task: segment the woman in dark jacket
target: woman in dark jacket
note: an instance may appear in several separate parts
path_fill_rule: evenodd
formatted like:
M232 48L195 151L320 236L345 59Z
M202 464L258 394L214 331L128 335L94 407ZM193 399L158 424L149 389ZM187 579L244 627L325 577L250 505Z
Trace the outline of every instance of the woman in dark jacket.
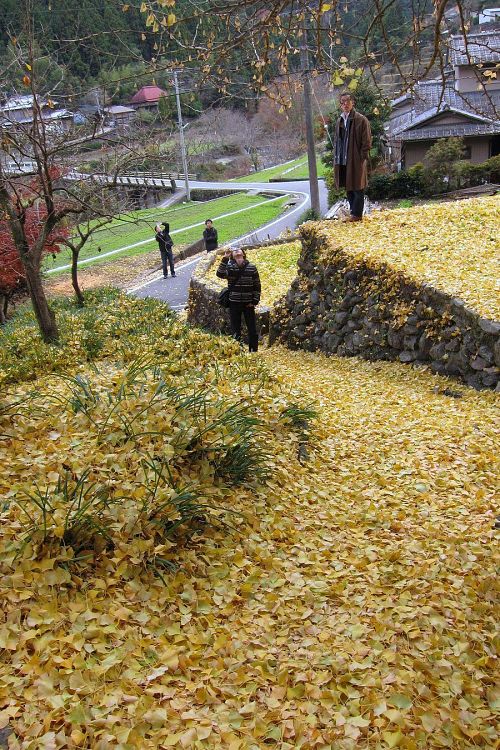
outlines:
M164 223L161 225L157 224L155 228L155 238L158 243L161 256L163 273L164 278L168 278L167 260L170 267L172 277L176 276L174 268L173 251L172 253L173 242L169 233L169 223Z
M228 279L229 297L229 309L232 335L236 340L241 341L242 314L244 316L248 334L249 352L256 352L258 348L258 335L256 325L255 308L260 301L261 285L258 271L255 265L247 260L245 252L240 247L233 250L227 250L224 255L217 271L217 277Z

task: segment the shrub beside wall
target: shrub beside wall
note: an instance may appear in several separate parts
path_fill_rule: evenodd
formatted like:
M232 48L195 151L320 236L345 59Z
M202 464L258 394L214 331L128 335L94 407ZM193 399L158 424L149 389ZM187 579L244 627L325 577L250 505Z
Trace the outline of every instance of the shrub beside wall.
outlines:
M422 164L418 164L411 168L394 174L376 174L371 177L367 191L367 195L373 200L385 200L423 196L427 190L427 186L425 178L425 170Z
M370 360L397 360L408 363L428 363L434 372L458 378L476 388L495 388L499 382L500 354L500 323L484 318L466 307L462 301L425 284L418 284L386 264L369 261L357 262L342 250L338 249L328 266L318 262L317 251L322 241L315 231L315 224L311 223L301 228L304 248L299 263L299 274L288 293L273 307L270 324L270 343L278 341L294 349L302 349L346 356L361 356Z
M386 200L403 198L424 197L457 189L472 187L488 183L500 183L500 156L495 156L480 164L476 164L463 160L455 161L449 168L450 173L448 182L443 182L442 175L432 168L419 164L395 174L376 174L371 177L367 191L368 197L373 200Z

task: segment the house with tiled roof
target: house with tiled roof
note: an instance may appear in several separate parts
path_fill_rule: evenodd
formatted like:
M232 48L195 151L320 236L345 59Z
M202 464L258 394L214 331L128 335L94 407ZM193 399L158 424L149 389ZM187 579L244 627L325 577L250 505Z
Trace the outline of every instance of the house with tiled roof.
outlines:
M392 158L399 161L406 168L423 161L429 148L440 138L463 137L466 149L466 158L479 164L492 156L500 154L500 31L496 29L487 29L468 35L466 42L462 36L452 36L449 42L449 57L444 79L418 81L413 90L393 101L391 117L386 126L387 139Z
M157 110L159 101L162 96L168 97L168 93L156 85L145 85L131 98L130 105L136 109L142 108L146 109Z
M15 95L0 102L0 129L25 128L29 127L33 121L33 115L34 97L31 95ZM41 97L37 100L37 104L40 109L43 121L47 123L47 127L51 129L55 132L64 132L71 128L73 124L73 114L66 109L57 108L55 103L47 99Z
M105 116L105 124L122 131L128 129L132 124L136 115L136 111L135 108L121 105L113 105L102 108Z

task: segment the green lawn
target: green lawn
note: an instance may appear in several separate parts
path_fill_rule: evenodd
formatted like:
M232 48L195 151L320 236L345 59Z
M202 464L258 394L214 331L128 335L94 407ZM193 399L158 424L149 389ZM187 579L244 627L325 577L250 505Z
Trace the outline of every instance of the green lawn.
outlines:
M138 211L123 215L104 228L97 231L81 252L80 260L98 256L95 262L109 260L105 253L127 247L115 255L120 258L144 253L156 248L157 244L154 235L154 227L157 222L166 221L170 223L170 231L176 246L189 244L201 238L205 219L212 218L218 231L220 243L226 242L253 230L277 217L281 212L288 198L284 196L273 200L261 195L236 194L203 203L195 202L165 209L157 208ZM69 250L64 250L54 258L48 257L43 265L46 270L58 268L68 264L72 258ZM218 216L243 209L242 212L219 219ZM141 242L145 243L135 247L128 247Z
M234 182L267 182L271 179L279 177L294 179L300 178L306 180L309 176L309 172L306 154L288 163L271 167L234 180ZM318 177L324 177L324 170L325 168L320 156L317 156L317 163Z
M291 178L298 179L296 178L308 179L309 175L309 171L306 157L296 165L289 165L294 167L291 171L287 171L281 175L285 178ZM316 161L318 177L325 177L325 166L322 161L321 157L317 157ZM287 166L287 170L290 168Z

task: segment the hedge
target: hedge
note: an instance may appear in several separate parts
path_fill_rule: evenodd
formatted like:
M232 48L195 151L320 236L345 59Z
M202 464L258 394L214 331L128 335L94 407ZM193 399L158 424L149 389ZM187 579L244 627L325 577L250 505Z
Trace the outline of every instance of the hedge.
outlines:
M393 174L376 174L371 177L367 191L368 197L373 200L382 200L417 197L425 197L439 192L444 193L452 189L459 189L494 182L500 182L500 154L482 163L476 164L466 161L458 161L452 166L453 180L448 184L437 178L433 170L419 163L409 169Z

